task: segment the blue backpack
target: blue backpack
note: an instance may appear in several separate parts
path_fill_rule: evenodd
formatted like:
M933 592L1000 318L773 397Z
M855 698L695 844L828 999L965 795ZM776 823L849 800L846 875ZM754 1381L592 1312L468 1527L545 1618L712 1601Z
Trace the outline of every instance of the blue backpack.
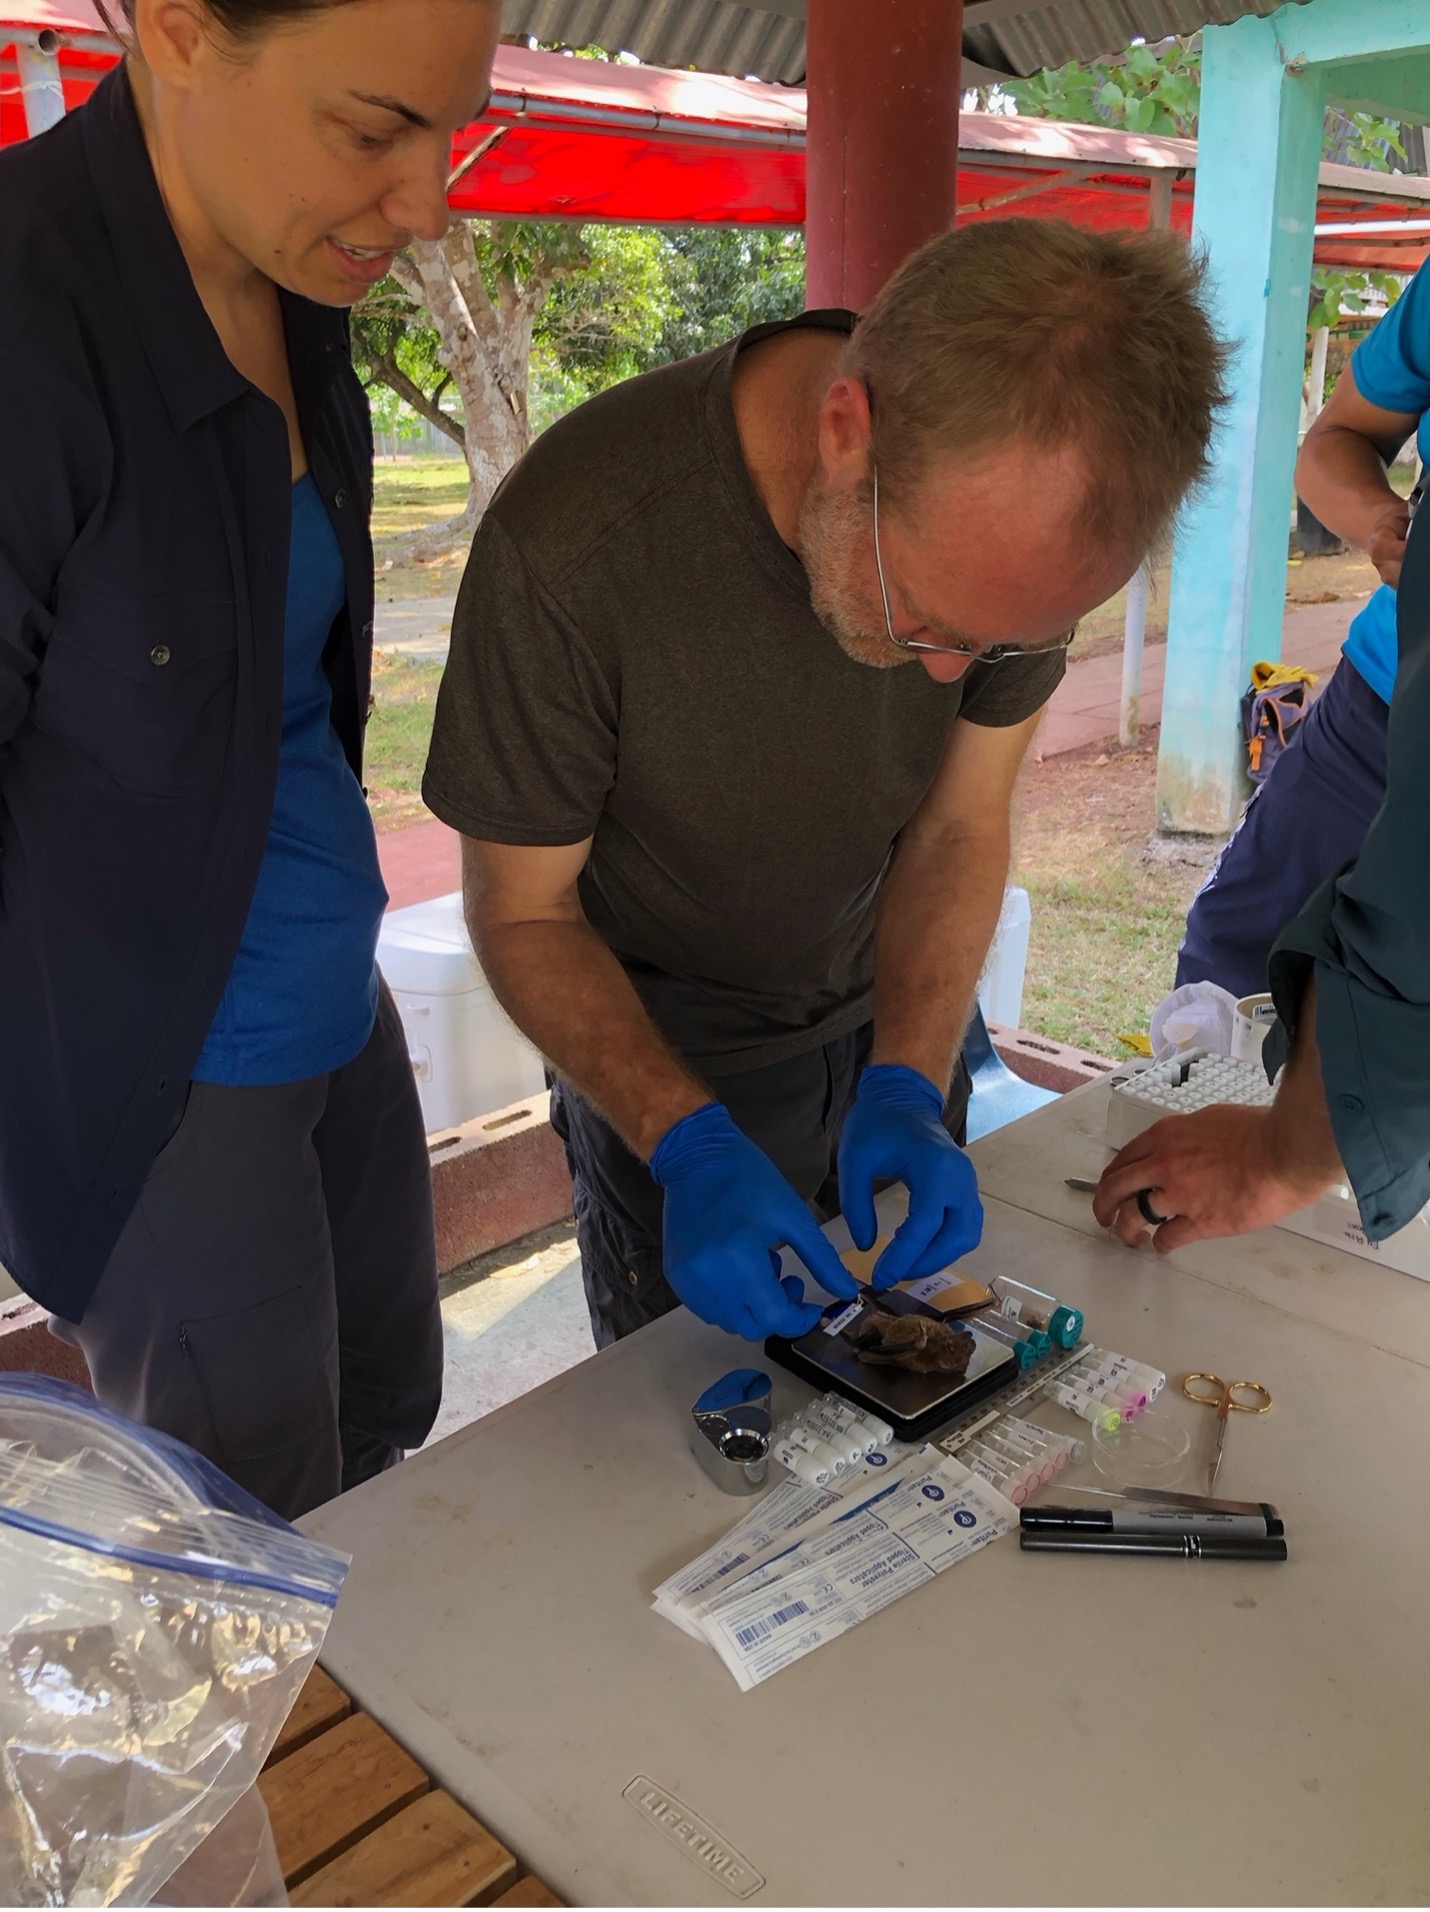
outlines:
M1309 690L1317 681L1317 675L1300 668L1261 661L1253 665L1250 685L1241 701L1241 717L1248 748L1248 774L1255 785L1264 781L1285 749L1295 729L1307 716Z

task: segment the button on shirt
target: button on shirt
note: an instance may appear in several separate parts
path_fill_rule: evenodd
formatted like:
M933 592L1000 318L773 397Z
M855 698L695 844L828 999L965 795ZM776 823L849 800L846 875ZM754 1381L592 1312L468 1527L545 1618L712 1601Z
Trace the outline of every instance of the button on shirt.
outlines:
M1322 886L1277 940L1270 959L1270 982L1279 1017L1293 1031L1308 983L1314 978L1321 1073L1336 1143L1359 1205L1363 1229L1376 1242L1404 1227L1430 1200L1430 802L1430 524L1422 511L1413 522L1397 598L1400 665L1389 713L1386 798L1352 867Z
M372 1030L377 1005L376 939L386 901L370 813L332 723L332 691L321 662L329 635L347 600L341 550L311 474L294 487L285 633L284 710L278 781L267 847L240 946L216 1019L192 1074L200 1080L236 1086L295 1082L340 1068L362 1050Z
M1406 289L1353 354L1351 368L1356 390L1370 403L1389 411L1421 415L1417 444L1422 462L1430 464L1430 309L1430 278L1424 265ZM1387 704L1391 701L1397 669L1396 591L1382 584L1351 624L1343 651L1363 678Z

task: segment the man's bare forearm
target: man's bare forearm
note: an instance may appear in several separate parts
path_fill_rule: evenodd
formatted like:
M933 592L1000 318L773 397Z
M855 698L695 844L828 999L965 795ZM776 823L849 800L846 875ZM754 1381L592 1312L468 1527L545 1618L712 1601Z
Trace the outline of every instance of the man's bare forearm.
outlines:
M1323 1083L1315 1024L1316 994L1313 982L1304 995L1289 1061L1279 1081L1272 1112L1271 1147L1277 1173L1290 1184L1304 1184L1316 1193L1344 1175Z
M473 940L484 971L502 1008L552 1065L599 1110L643 1160L647 1160L672 1124L714 1099L665 1044L616 958L588 923L577 920L486 925L471 921Z
M1343 426L1327 425L1308 434L1296 466L1296 492L1318 519L1337 535L1365 550L1369 548L1374 532L1387 513L1404 511L1403 502L1390 484L1380 449L1360 432Z
M1007 830L964 836L938 832L907 834L900 844L880 897L876 944L875 1027L873 1061L908 1065L946 1089L970 1017L977 985L1000 914L1011 852Z

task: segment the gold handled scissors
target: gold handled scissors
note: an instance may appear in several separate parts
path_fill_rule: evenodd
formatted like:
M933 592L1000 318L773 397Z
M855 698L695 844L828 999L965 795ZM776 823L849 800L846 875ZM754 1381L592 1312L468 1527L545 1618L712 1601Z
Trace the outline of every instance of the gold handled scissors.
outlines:
M1215 1491L1223 1455L1230 1411L1264 1415L1273 1406L1273 1396L1261 1383L1253 1381L1226 1381L1213 1373L1191 1373L1181 1382L1181 1391L1188 1399L1216 1410L1218 1418L1215 1450L1208 1467L1208 1495Z

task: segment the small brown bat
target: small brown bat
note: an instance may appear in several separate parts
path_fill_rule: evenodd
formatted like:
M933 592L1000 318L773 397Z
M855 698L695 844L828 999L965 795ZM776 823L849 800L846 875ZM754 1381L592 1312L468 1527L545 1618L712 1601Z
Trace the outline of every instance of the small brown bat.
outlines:
M974 1336L958 1326L920 1315L895 1315L873 1310L864 1313L844 1334L857 1351L859 1360L868 1365L901 1367L914 1372L962 1374L966 1371L974 1351Z

